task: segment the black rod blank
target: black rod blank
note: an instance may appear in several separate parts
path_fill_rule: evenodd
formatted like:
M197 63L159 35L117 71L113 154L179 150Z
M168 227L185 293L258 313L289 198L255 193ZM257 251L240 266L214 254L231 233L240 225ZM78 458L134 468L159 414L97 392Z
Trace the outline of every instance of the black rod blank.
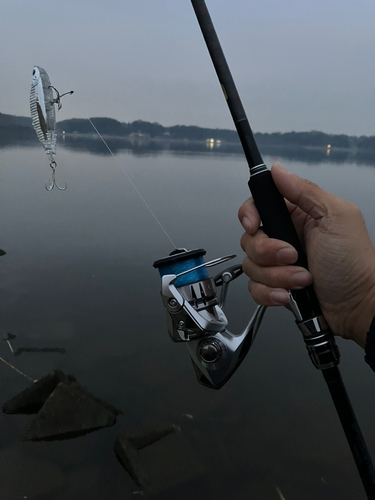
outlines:
M223 93L229 108L240 139L250 168L263 164L263 160L257 146L248 120L233 79L228 65L205 2L192 0L192 4L194 9L204 38L217 74Z
M337 367L332 369L324 370L323 375L326 381L349 445L354 458L367 495L368 499L375 499L375 473L371 458L356 417L340 373Z

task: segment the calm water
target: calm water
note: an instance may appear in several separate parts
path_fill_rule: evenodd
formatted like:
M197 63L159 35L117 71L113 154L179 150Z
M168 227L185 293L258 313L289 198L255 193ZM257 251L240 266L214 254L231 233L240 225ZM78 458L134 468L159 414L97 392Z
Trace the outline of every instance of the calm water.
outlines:
M7 253L0 261L1 331L15 334L14 347L56 347L66 349L66 353L26 353L14 358L5 342L0 342L0 356L35 379L55 368L74 375L83 386L124 411L116 425L73 440L54 442L21 442L20 436L32 417L0 414L0 478L2 500L34 499L41 500L121 500L142 495L118 462L112 448L119 433L161 423L177 423L182 430L139 453L154 488L153 498L167 500L199 498L278 500L277 486L287 500L360 500L365 498L356 469L321 374L312 367L292 316L284 309L268 310L256 341L243 365L223 389L214 392L197 384L185 346L173 344L167 335L164 309L159 298L160 282L152 263L174 249L129 182L122 167L138 187L177 246L206 249L208 259L235 252L242 259L239 241L242 231L237 219L237 209L247 196L247 167L241 155L201 152L116 151L116 158L87 151L75 151L59 146L57 181L69 183L67 192L47 192L43 187L49 176L48 162L41 147L0 149L0 245ZM283 160L288 169L361 206L371 235L375 238L375 168L370 165L327 160L318 162ZM363 353L356 345L339 341L342 357L341 370L369 448L375 458L375 376L363 361ZM240 331L256 307L247 292L246 278L242 277L232 285L227 308L231 330ZM1 404L31 383L0 362ZM278 158L266 157L268 165Z

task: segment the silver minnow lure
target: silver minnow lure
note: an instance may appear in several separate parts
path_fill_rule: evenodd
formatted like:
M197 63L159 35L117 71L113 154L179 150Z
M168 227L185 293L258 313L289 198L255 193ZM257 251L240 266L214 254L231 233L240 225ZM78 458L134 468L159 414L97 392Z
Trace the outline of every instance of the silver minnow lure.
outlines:
M57 139L56 126L56 115L55 104L57 104L59 110L61 106L60 99L62 96L51 84L50 79L46 71L39 66L35 66L33 70L30 97L30 109L32 120L32 124L37 134L38 138L42 144L50 161L50 166L52 170L52 181L45 185L47 190L51 190L55 186L61 190L65 190L67 186L63 187L58 186L55 180L55 171L57 166L56 159L56 143ZM53 90L58 96L54 97ZM66 94L72 94L72 91Z
M33 70L32 82L30 94L30 110L32 119L32 123L39 139L43 146L48 157L53 164L56 158L56 142L57 138L56 129L56 118L55 105L56 101L53 94L53 89L51 85L50 79L46 71L42 67L35 66Z

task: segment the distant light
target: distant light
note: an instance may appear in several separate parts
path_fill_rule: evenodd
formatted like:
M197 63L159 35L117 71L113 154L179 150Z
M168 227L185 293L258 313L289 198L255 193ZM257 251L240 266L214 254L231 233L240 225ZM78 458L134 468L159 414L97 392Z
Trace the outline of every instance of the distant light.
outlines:
M330 143L329 145L328 143L327 148L330 149L331 147Z

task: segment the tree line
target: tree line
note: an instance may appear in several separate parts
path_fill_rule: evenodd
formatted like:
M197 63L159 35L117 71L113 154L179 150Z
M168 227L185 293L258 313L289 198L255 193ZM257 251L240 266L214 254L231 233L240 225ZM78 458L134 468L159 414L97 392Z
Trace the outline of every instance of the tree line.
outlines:
M195 126L178 125L166 127L158 123L139 120L128 123L105 117L90 118L102 135L118 137L145 136L152 138L158 138L178 140L203 141L212 139L230 144L239 144L239 139L236 130L206 128ZM260 148L265 147L326 147L330 145L331 147L347 149L354 148L369 150L375 150L375 136L364 136L358 137L341 134L329 134L318 131L302 132L292 132L283 133L254 133L255 138ZM8 115L0 113L0 129L4 134L6 129L8 135L12 130L15 135L18 129L20 138L29 136L28 132L31 127L31 118ZM57 131L72 134L85 135L95 133L93 128L88 119L68 119L57 123Z
M169 138L179 140L185 140L204 141L208 139L220 140L229 143L240 143L236 130L206 128L195 126L178 125L166 127L158 123L139 120L127 123L108 118L90 118L101 134L123 137L134 135L145 135L151 138ZM302 132L292 132L283 133L254 133L255 138L260 147L270 146L287 147L324 147L328 145L332 147L349 149L355 147L363 149L375 149L375 136L364 136L358 137L341 134L329 134L318 131ZM87 134L93 133L93 129L89 121L84 119L70 119L58 123L58 130L68 133Z

